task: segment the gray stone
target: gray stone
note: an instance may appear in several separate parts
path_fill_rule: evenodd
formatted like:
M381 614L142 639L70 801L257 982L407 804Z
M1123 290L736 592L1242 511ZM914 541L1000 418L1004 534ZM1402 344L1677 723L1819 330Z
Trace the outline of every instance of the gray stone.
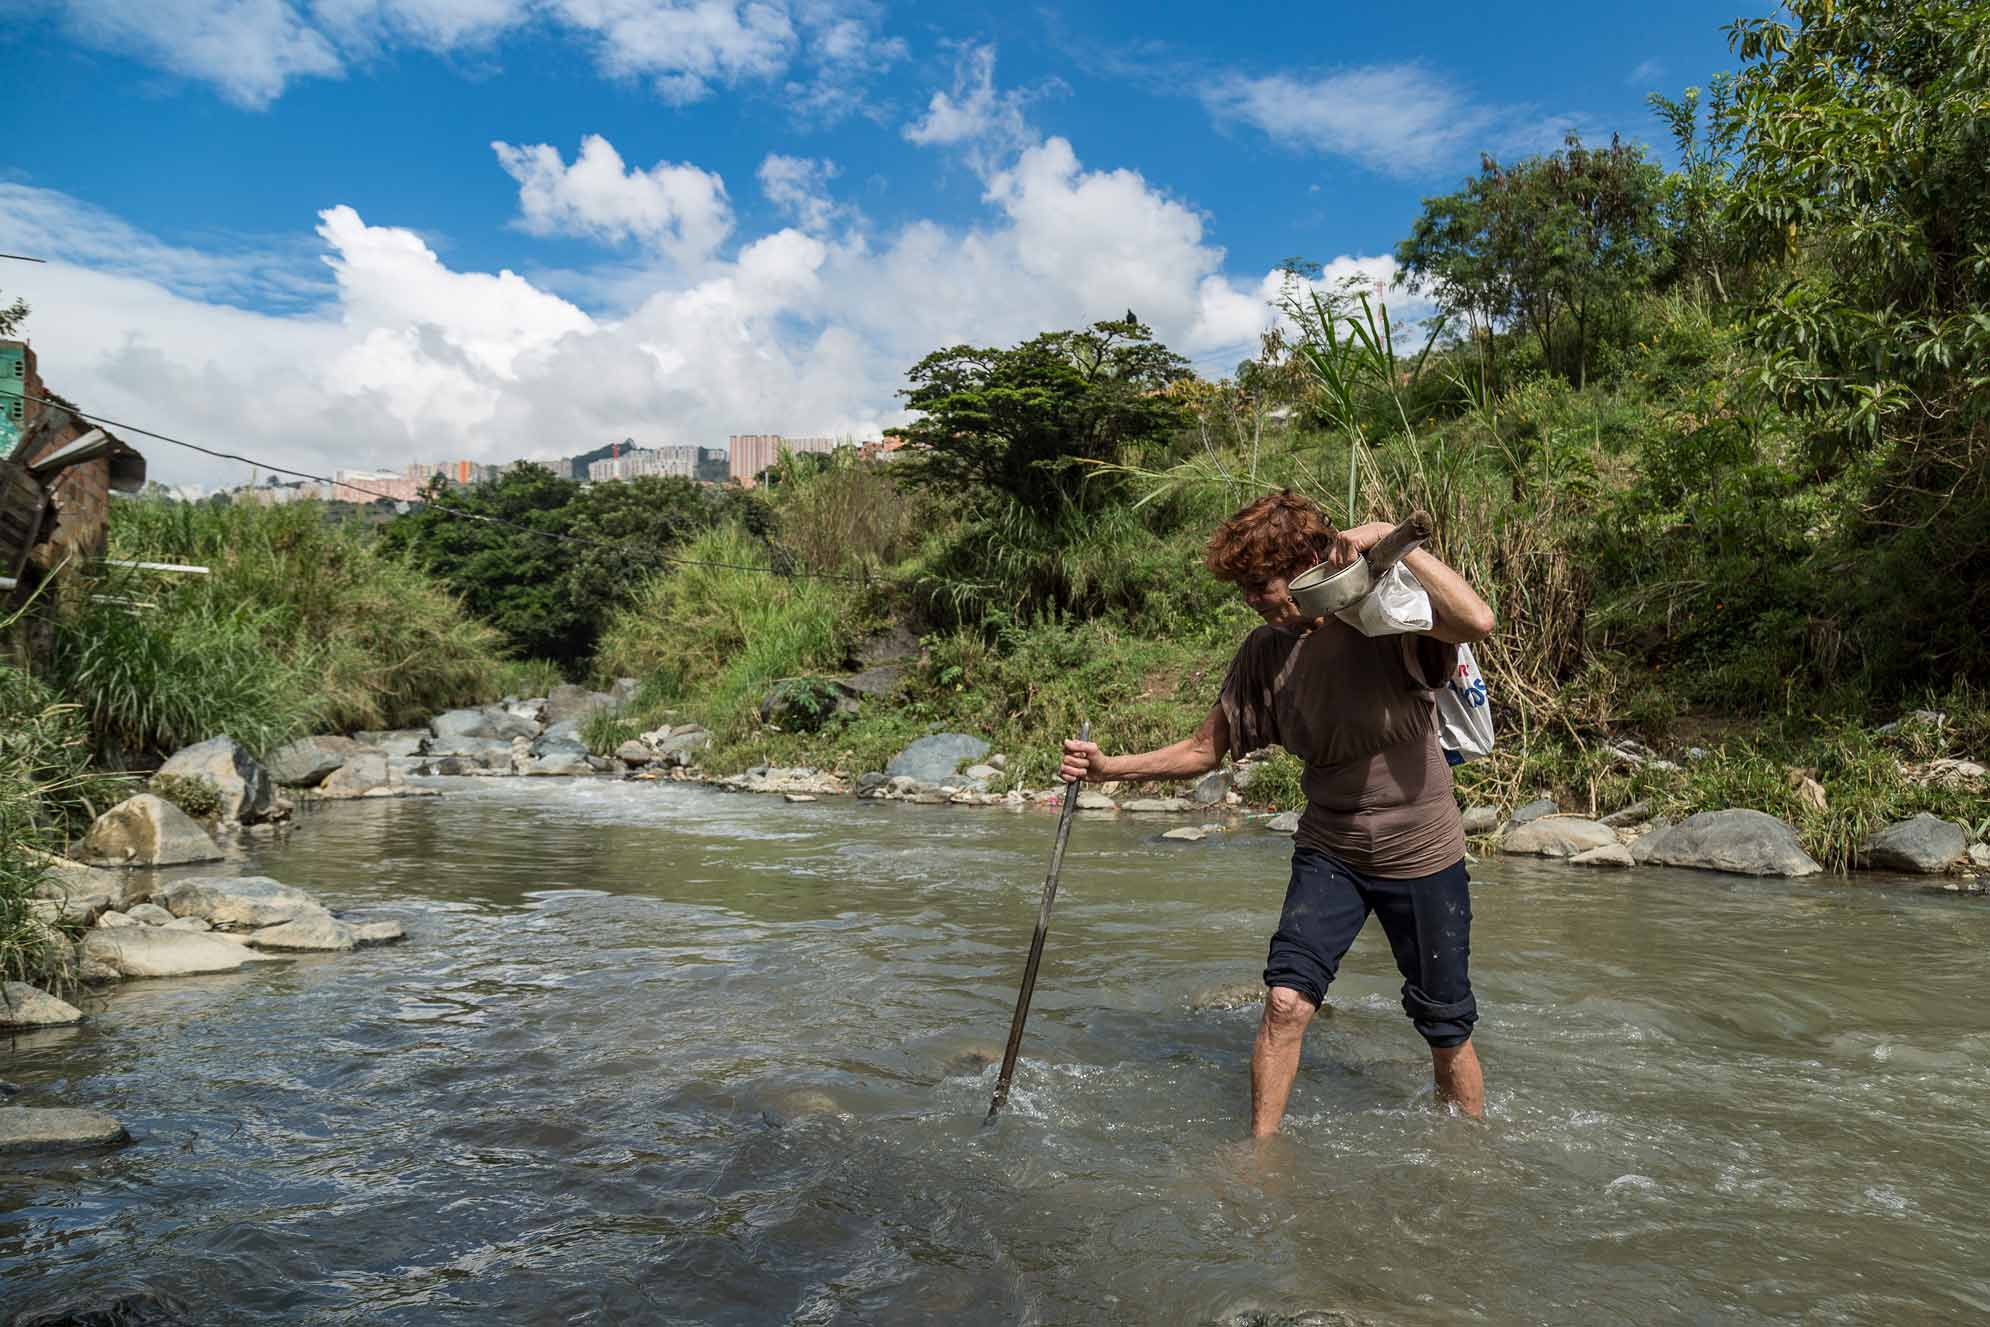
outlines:
M44 1026L62 1026L79 1022L82 1017L81 1011L64 1001L29 984L13 981L0 982L0 1026L19 1027Z
M122 927L137 927L143 924L120 911L111 909L100 913L95 922L96 928L111 929Z
M1202 841L1208 837L1208 832L1203 828L1188 826L1182 826L1167 830L1160 837L1169 840L1196 842Z
M85 838L84 851L90 863L109 866L165 866L220 860L223 855L208 834L181 810L153 794L141 794L111 808L98 818Z
M577 736L549 735L538 738L530 744L529 753L534 757L545 757L558 755L586 757L590 752L588 745Z
M1613 828L1627 828L1645 823L1651 817L1652 809L1650 802L1641 800L1601 818L1600 823Z
M1968 849L1967 835L1959 826L1925 812L1879 830L1860 851L1861 864L1870 868L1930 874L1941 873L1964 859Z
M302 738L278 749L268 759L267 766L274 781L281 786L295 788L315 787L353 756L368 749L353 739L340 736L327 735Z
M547 702L544 698L531 698L522 700L508 700L500 706L509 714L532 723L536 729L543 724L543 717Z
M200 916L217 926L263 927L325 912L322 906L309 893L267 877L232 877L204 876L175 881L160 890L156 898L177 917Z
M847 693L859 700L876 697L888 697L897 691L911 671L907 666L900 664L884 664L838 679L839 685Z
M1471 835L1482 835L1491 833L1498 829L1501 823L1500 813L1496 807L1477 805L1465 809L1461 817L1465 834Z
M964 777L984 784L1000 776L1001 770L990 763L982 763L967 767L962 773Z
M320 909L316 914L253 931L249 936L250 945L260 949L291 952L343 952L355 948L356 938L353 926L333 917Z
M910 777L926 783L938 784L954 776L964 763L980 760L990 752L989 744L980 738L965 734L942 732L915 741L897 755L887 766L887 775Z
M317 791L318 796L329 799L348 799L364 796L376 789L389 787L392 775L385 755L375 752L366 752L355 755L323 781Z
M1595 821L1573 816L1553 815L1531 820L1507 832L1501 841L1500 850L1506 854L1568 858L1594 848L1618 845L1616 833Z
M100 1112L69 1108L11 1107L0 1111L0 1153L28 1153L115 1145L128 1141L126 1128L113 1118Z
M1630 849L1620 843L1613 843L1585 850L1569 858L1570 864L1606 868L1631 868L1635 863Z
M422 754L425 743L433 736L425 729L360 731L354 734L354 739L365 747L378 750L390 757L406 757Z
M133 921L148 925L158 926L174 920L174 914L155 903L147 902L130 907L126 915Z
M471 737L431 737L424 742L424 754L433 757L451 756L486 763L508 761L514 748L514 740Z
M86 926L107 909L120 907L131 900L125 876L29 849L29 853L43 868L43 876L32 889L34 899L56 902L58 920ZM143 887L138 888L139 899L143 898Z
M116 967L101 960L84 955L79 958L77 965L77 979L81 982L90 985L101 985L119 981L122 976Z
M1539 818L1557 814L1559 809L1552 799L1543 798L1526 803L1514 810L1508 822L1508 827L1513 828Z
M882 772L872 771L860 775L856 782L855 789L859 797L875 796L879 790L889 786L891 781Z
M398 942L405 939L405 930L399 921L384 920L383 921L350 923L355 947L366 947Z
M189 916L175 919L162 925L162 929L190 931L197 932L209 932L212 928L211 924L204 918L196 916Z
M81 958L107 966L123 977L172 977L238 970L244 962L242 949L207 935L135 926L111 930L97 929L84 934Z
M1079 793L1076 802L1076 809L1083 811L1114 812L1120 808L1113 798L1101 792L1087 790Z
M1990 843L1979 842L1970 845L1967 851L1970 862L1974 865L1981 867L1990 867Z
M597 711L619 709L620 705L611 695L595 692L583 687L563 683L551 689L547 697L546 722L550 725L580 720Z
M472 709L462 709L447 711L432 718L429 727L434 737L439 739L464 738L507 741L516 736L535 736L539 726L531 720L511 713L502 707L489 706Z
M812 803L817 801L817 797L811 794L790 792L783 795L785 801L789 803Z
M247 824L269 817L276 796L270 774L239 743L224 735L185 748L174 754L159 769L155 777L201 778L214 786L220 794L220 819Z
M655 753L644 743L633 739L620 744L615 753L618 758L632 766L646 766L655 760Z
M1188 799L1177 797L1166 798L1144 798L1131 800L1122 804L1121 809L1126 812L1152 814L1188 812L1195 809L1195 803Z
M1301 813L1294 811L1287 811L1274 816L1265 822L1264 828L1271 832L1283 834L1296 834L1301 818Z
M1804 877L1817 874L1823 869L1804 851L1794 829L1774 817L1748 808L1696 813L1676 825L1654 829L1636 842L1632 849L1634 860L1641 865L1665 865L1759 876Z
M557 750L545 755L530 758L520 771L523 775L538 777L565 777L582 775L594 772L585 750L577 753L569 750Z
M1203 806L1221 804L1232 789L1232 771L1227 768L1219 768L1204 775L1196 783L1191 793L1191 799L1195 804Z

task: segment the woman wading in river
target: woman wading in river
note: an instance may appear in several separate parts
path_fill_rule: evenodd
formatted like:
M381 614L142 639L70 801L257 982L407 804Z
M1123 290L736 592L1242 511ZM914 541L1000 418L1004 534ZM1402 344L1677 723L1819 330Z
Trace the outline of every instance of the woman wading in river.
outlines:
M1307 804L1297 832L1288 889L1264 973L1267 995L1251 1061L1253 1136L1276 1133L1297 1071L1303 1035L1369 912L1378 913L1402 976L1404 1009L1431 1048L1439 1095L1474 1118L1483 1114L1483 1078L1470 1038L1477 1011L1468 976L1470 912L1464 833L1448 764L1439 746L1432 693L1456 672L1456 644L1482 640L1494 627L1491 609L1452 568L1422 549L1404 559L1430 597L1433 624L1427 633L1369 637L1336 619L1304 619L1287 592L1288 579L1321 561L1346 566L1390 531L1388 523L1337 532L1315 505L1287 490L1252 501L1217 529L1207 544L1206 564L1218 578L1235 584L1266 623L1248 634L1231 663L1218 702L1192 737L1157 750L1109 757L1089 741L1065 741L1061 773L1069 781L1143 780L1194 777L1268 745L1280 744L1303 762Z

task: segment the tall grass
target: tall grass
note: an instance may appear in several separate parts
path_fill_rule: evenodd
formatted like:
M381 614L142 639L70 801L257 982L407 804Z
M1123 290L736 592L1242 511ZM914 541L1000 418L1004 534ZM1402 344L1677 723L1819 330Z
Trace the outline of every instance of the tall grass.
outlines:
M597 672L643 679L642 707L658 710L695 700L702 717L720 737L741 737L754 726L758 704L775 681L839 668L867 623L859 591L845 583L736 568L769 565L766 547L739 526L728 524L702 534L683 549L685 559L732 566L684 565L659 574L646 583L632 604L609 619L596 659Z
M139 763L223 731L259 751L312 727L340 730L402 726L453 705L495 696L500 658L497 633L471 619L438 583L404 560L384 554L356 527L329 525L315 502L270 508L140 500L112 507L110 554L119 559L206 565L211 574L180 576L113 570L58 616L53 682L84 707L102 755Z

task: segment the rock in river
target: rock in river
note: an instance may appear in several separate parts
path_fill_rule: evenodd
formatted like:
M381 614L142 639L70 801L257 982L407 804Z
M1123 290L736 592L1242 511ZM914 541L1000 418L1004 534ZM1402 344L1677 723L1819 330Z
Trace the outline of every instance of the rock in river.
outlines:
M86 933L81 944L84 963L100 963L124 977L172 977L238 970L244 963L244 949L203 934L137 926L128 926L110 930L96 929Z
M34 1152L119 1144L127 1140L128 1133L115 1119L99 1112L65 1108L11 1107L0 1111L0 1153Z
M159 926L175 920L174 914L154 902L146 902L135 905L128 910L127 914L132 920L148 925Z
M1860 859L1862 865L1872 868L1931 874L1942 872L1965 858L1969 841L1964 830L1953 823L1923 812L1908 820L1892 824L1877 832L1861 850Z
M386 755L378 752L362 752L354 755L324 780L317 790L318 796L329 799L345 799L361 797L377 789L388 787L393 777Z
M1121 806L1122 810L1132 813L1180 813L1195 810L1195 804L1187 799L1176 797L1166 798L1141 798L1128 801Z
M266 877L239 877L202 876L178 880L158 891L156 897L174 916L199 916L216 925L264 927L326 912L309 893Z
M249 937L250 944L264 950L312 952L341 952L353 949L357 942L353 926L332 917L329 913L320 910L297 920L253 931Z
M340 736L314 736L300 739L280 748L269 756L268 768L275 781L283 787L302 788L315 787L354 756L369 749L354 739Z
M1807 877L1823 870L1803 849L1793 828L1774 817L1748 808L1696 813L1675 826L1660 827L1637 841L1632 850L1635 862L1642 865L1665 865L1760 876Z
M83 1017L80 1010L60 999L26 983L7 981L0 984L0 1027L60 1026L76 1023Z
M274 785L268 772L241 745L224 735L179 750L160 767L155 777L173 777L204 780L214 786L220 794L220 818L225 821L252 823L269 817L275 802Z
M95 868L28 848L28 854L41 864L43 873L33 892L34 898L58 901L61 920L87 925L106 909L118 908L133 900L124 874ZM136 898L144 898L144 888L138 886Z
M1571 864L1603 868L1629 868L1636 864L1630 850L1620 843L1612 843L1585 850L1569 858Z
M111 808L95 821L85 840L85 853L93 864L123 867L174 865L220 860L223 854L202 828L175 806L152 794L141 794Z
M889 776L904 776L935 785L954 778L962 765L971 761L979 761L989 753L989 744L980 738L960 733L943 732L922 738L912 743L892 759L885 772Z
M1296 811L1288 811L1274 816L1264 823L1264 828L1271 832L1283 834L1296 834L1302 815Z
M1530 820L1509 831L1501 841L1501 852L1509 854L1568 858L1596 848L1618 845L1615 831L1594 821L1574 816L1553 815Z

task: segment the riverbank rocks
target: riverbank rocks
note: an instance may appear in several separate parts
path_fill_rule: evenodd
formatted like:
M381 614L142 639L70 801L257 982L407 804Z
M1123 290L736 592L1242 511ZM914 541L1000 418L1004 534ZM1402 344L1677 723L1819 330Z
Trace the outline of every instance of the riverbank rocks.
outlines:
M1588 849L1571 856L1568 860L1574 865L1612 869L1627 869L1635 864L1630 848L1618 843L1612 843Z
M1209 832L1205 827L1183 826L1167 830L1160 837L1165 840L1189 842L1200 842L1208 837Z
M1659 827L1638 840L1631 850L1636 864L1673 866L1756 876L1805 877L1821 873L1822 868L1803 849L1793 828L1772 816L1748 808L1698 813L1673 826Z
M145 890L141 885L127 885L127 879L123 874L91 867L29 848L27 853L42 865L43 875L32 891L35 899L57 902L57 921L88 925L106 910L124 907L127 902L143 901Z
M1476 805L1465 809L1461 816L1464 832L1468 835L1483 835L1492 833L1500 827L1501 817L1497 808L1488 806Z
M808 767L775 767L759 766L739 775L717 781L717 786L733 791L764 793L793 793L823 795L834 795L848 792L848 786L832 773Z
M1925 812L1880 830L1860 849L1860 865L1870 868L1927 874L1941 873L1964 859L1968 849L1967 835L1959 826Z
M260 949L283 952L341 952L353 950L357 942L352 925L333 917L314 903L312 911L294 920L256 930L248 934L249 945Z
M317 796L328 799L350 799L369 795L376 790L389 787L395 782L394 773L385 755L378 752L364 751L355 754L323 780L316 790Z
M1301 820L1301 813L1296 811L1287 811L1274 816L1264 823L1264 828L1270 832L1282 834L1296 834Z
M539 724L496 706L446 711L433 717L429 724L430 733L437 739L463 738L506 741L518 736L532 737L539 733Z
M321 905L307 892L267 877L237 877L202 876L175 881L158 891L155 897L175 917L198 916L218 926L266 927L325 912Z
M202 779L214 786L220 795L219 816L221 820L246 824L270 818L275 806L274 784L267 770L243 747L225 734L180 750L161 765L154 778Z
M1553 815L1532 819L1509 831L1501 841L1500 852L1510 855L1532 855L1556 858L1570 858L1592 849L1619 845L1615 831L1595 821L1575 816Z
M1087 790L1079 793L1075 804L1077 810L1091 812L1117 812L1120 808L1113 798L1102 792Z
M979 761L990 753L990 745L984 739L965 734L942 732L916 740L894 757L885 770L887 777L909 777L923 783L938 785L957 777L963 764Z
M301 738L278 749L270 755L266 766L277 785L290 788L314 788L354 756L369 749L355 739L341 736L325 735Z
M84 934L80 958L86 963L102 964L121 977L177 977L239 970L245 961L243 948L203 934L132 925L115 929L95 929Z
M365 748L378 750L390 757L404 758L422 754L423 745L433 736L425 729L406 729L402 730L368 730L354 733L351 738Z
M174 914L155 903L145 902L131 907L126 914L132 921L147 925L163 925L176 919Z
M0 982L0 1027L31 1027L71 1025L82 1019L81 1011L64 1001L29 984L13 981Z
M1120 809L1129 813L1144 814L1177 814L1195 810L1195 804L1188 799L1176 797L1167 798L1143 798L1131 800L1122 804Z
M647 766L656 758L652 749L640 741L632 739L622 743L615 752L617 758L629 765L638 767Z
M1652 807L1649 802L1641 800L1610 814L1603 816L1599 823L1612 828L1628 828L1645 824L1652 816Z
M1189 799L1198 806L1222 804L1232 789L1232 771L1227 768L1219 768L1204 775L1196 781Z
M206 832L181 810L153 794L141 794L111 808L95 821L84 841L85 857L91 864L115 867L168 866L220 860L223 854Z
M577 685L563 684L550 689L545 709L545 721L549 726L570 720L580 720L597 711L621 709L622 703L612 694L595 692Z
M94 1111L66 1108L34 1107L10 1107L0 1111L0 1153L29 1153L116 1145L127 1141L129 1136L124 1126L108 1115Z
M1513 811L1507 822L1507 826L1509 830L1543 817L1559 814L1559 808L1552 799L1542 798L1521 805Z

